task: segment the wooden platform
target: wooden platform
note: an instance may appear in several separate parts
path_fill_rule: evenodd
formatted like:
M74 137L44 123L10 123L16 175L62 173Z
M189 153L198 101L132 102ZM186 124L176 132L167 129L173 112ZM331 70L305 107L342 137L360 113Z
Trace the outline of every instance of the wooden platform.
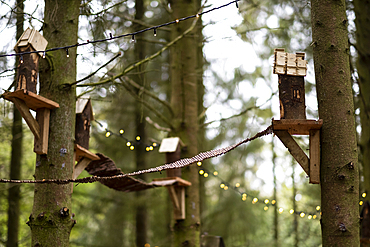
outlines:
M31 92L24 89L21 89L14 92L8 92L3 94L3 97L8 100L13 102L14 97L24 101L27 107L35 111L40 108L44 108L51 109L59 108L59 104L53 101L41 96Z
M308 135L310 134L310 130L320 130L323 123L323 119L315 120L310 120L290 119L282 119L280 120L272 120L272 123L273 131L281 130L285 130L289 132L292 135Z
M95 154L84 148L77 144L76 143L74 147L76 154L76 161L80 161L82 158L86 158L90 160L97 160L101 159Z

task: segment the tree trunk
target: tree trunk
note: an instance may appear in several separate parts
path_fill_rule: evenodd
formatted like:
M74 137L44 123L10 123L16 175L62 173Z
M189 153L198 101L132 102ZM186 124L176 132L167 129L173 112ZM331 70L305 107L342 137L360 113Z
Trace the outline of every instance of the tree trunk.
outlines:
M139 247L144 246L147 242L147 224L148 220L147 207L145 203L145 200L147 192L145 190L143 191L136 192L136 203L137 201L136 210L136 246ZM143 144L146 140L146 135L143 104L137 103L135 105L135 110L136 132L139 137ZM136 165L136 170L142 170L146 168L146 153L144 145L140 145L135 151ZM145 58L145 42L141 38L142 36L137 38L134 50L136 62ZM145 9L143 0L135 0L135 8L136 12L135 17L136 20L142 20L144 16ZM138 66L137 71L138 75L134 77L135 81L144 88L145 78L144 66ZM134 30L139 30L143 28L140 24L134 25ZM139 176L140 179L146 180L147 176L144 174ZM139 95L139 90L137 90L139 97L143 97L145 94Z
M197 154L198 150L197 133L198 135L198 113L197 56L198 48L197 39L193 37L196 32L192 32L172 46L170 54L171 59L171 85L172 89L171 102L174 112L174 118L172 122L175 127L173 135L180 137L187 147L186 152L182 152L183 157L189 157ZM174 227L174 246L200 246L200 240L199 177L196 164L182 169L182 175L184 179L190 181L192 185L186 188L185 196L186 220L176 220ZM173 11L172 15L174 19L192 15L198 11L199 0L177 0L175 1L170 1L171 7ZM180 35L191 25L192 21L184 21L177 25L173 25L171 34L173 39Z
M360 90L359 100L360 110L360 119L362 128L361 133L361 141L360 143L362 158L365 192L370 193L370 117L370 49L369 45L370 29L370 18L369 20L370 10L369 5L370 1L362 0L354 0L353 3L356 16L355 22L356 26L356 46L358 55L357 64L356 66L359 78L358 82Z
M22 148L23 133L22 126L22 117L20 113L17 108L13 105L13 115L12 138L12 142L10 172L10 179L21 179L21 170ZM20 186L15 184L10 187L8 194L8 222L7 243L6 247L14 247L18 246L19 229L20 207L20 201L21 197L20 192ZM16 41L20 38L24 31L23 25L24 23L24 7L23 0L17 0L16 3L17 7L16 12ZM16 59L16 67L18 67L18 60Z
M359 220L358 197L359 193L358 162L353 99L350 76L348 35L347 28L346 8L344 0L327 0L323 1L313 0L311 4L313 47L316 83L319 112L319 117L324 120L321 132L321 191L322 215L321 222L323 247L330 246L359 246Z
M47 155L37 155L35 174L35 179L72 179L75 129L75 104L76 98L75 87L63 87L63 83L70 83L76 81L76 47L69 50L69 57L66 56L66 51L63 50L47 53L46 59L40 59L40 95L59 103L60 107L51 111L50 118L49 139ZM75 222L72 218L71 207L71 202L72 184L61 185L57 184L35 184L34 203L32 213L29 218L29 225L31 229L32 239L32 246L68 246L70 233ZM48 47L58 47L77 43L77 36L80 0L45 0L44 36L48 42Z

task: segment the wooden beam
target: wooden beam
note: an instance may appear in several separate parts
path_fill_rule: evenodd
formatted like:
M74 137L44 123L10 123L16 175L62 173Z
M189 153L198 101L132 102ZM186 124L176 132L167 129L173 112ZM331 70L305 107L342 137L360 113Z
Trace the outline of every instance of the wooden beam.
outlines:
M274 132L282 142L288 149L291 154L301 166L308 176L310 175L309 164L309 159L302 149L299 146L289 133L288 131L284 130L277 130L279 131L274 131Z
M91 161L92 160L87 158L83 158L74 166L73 175L73 179L76 179L81 173L88 165Z
M40 138L34 138L34 152L38 154L47 154L48 148L49 127L50 113L50 109L45 108L41 108L36 110L38 111L37 112L36 119L40 127Z
M35 138L40 139L41 135L40 134L40 127L38 123L34 118L29 111L29 107L27 106L23 100L17 98L13 98L13 101L15 105L26 122L33 134L34 134Z
M161 184L160 182L162 181L163 186L175 185L182 186L191 186L191 182L190 182L179 177L165 177L163 178L159 178L153 179L153 184L160 186Z
M81 159L85 157L91 160L97 160L101 159L95 154L84 148L77 144L76 143L74 147L76 154L76 160L74 161L80 161Z
M177 197L177 194L175 190L174 186L169 186L167 187L169 192L169 193L172 203L173 203L174 211L180 211L180 205L179 201Z
M309 141L309 147L310 165L309 169L310 183L317 184L321 183L320 182L320 130L310 130Z
M292 135L309 135L309 131L312 130L320 130L323 123L323 119L315 120L311 120L291 119L282 119L280 120L272 120L272 124L273 130L274 132L278 130L286 130Z
M28 108L33 110L35 111L40 108L45 108L52 109L59 108L59 104L53 101L41 96L26 90L22 89L14 92L8 92L3 94L3 97L8 100L14 102L12 99L17 98L24 101Z

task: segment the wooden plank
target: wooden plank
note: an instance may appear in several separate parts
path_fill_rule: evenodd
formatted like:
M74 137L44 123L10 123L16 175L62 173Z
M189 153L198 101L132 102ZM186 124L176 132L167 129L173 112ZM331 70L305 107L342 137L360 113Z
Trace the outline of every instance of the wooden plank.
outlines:
M23 100L21 100L17 98L13 98L13 101L15 105L19 111L23 118L24 118L32 133L34 134L35 138L40 138L40 127L36 120L34 118L29 111L29 109Z
M282 119L280 120L272 120L272 123L273 131L285 130L289 132L292 135L309 135L309 131L312 130L320 130L323 123L323 119L315 120L295 119Z
M44 108L38 108L37 111L36 119L40 127L40 138L35 137L34 142L34 152L38 154L47 154L48 148L49 127L50 115L50 109Z
M87 158L83 158L74 166L73 175L73 179L76 179L81 173L88 165L91 161L91 160Z
M281 130L277 131L274 131L274 132L282 142L288 149L291 154L301 166L308 176L309 175L309 159L302 149L299 146L289 133L285 130Z
M185 187L180 187L176 186L175 188L177 193L180 205L180 210L179 214L175 214L174 218L176 219L174 220L182 220L186 218L185 209Z
M153 182L158 182L162 181L164 182L168 182L167 185L175 184L179 186L191 186L191 182L190 182L178 177L164 177L166 178L161 178L153 179Z
M320 130L310 130L309 143L309 147L310 165L309 170L310 178L309 182L313 184L319 184L320 182Z
M177 194L175 190L174 186L169 186L167 187L169 192L169 193L172 203L173 203L174 211L180 211L180 205L179 201L177 197Z
M95 154L84 148L77 144L76 143L74 147L76 154L76 161L80 161L83 157L85 157L91 160L97 160L101 159Z
M31 109L35 111L40 108L45 108L52 109L59 108L59 104L53 101L41 96L26 90L22 89L14 92L8 92L3 94L4 98L10 101L14 102L13 98L17 98L23 100L29 109Z

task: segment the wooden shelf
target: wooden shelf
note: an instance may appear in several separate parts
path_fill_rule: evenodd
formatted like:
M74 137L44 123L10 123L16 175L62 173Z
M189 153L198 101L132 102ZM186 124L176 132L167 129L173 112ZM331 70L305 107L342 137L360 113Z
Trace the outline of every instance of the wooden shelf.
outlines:
M323 123L323 119L315 120L311 120L291 119L283 119L279 120L272 120L272 123L273 131L285 130L289 132L292 135L308 135L310 134L310 130L320 130Z
M191 182L185 180L179 177L164 177L166 178L162 178L152 179L154 180L150 183L156 186L169 186L174 185L183 186L191 186Z
M35 111L38 109L43 108L52 109L59 108L59 104L53 101L41 96L31 92L24 89L21 89L14 92L8 92L3 94L3 97L8 100L13 102L13 98L17 98L24 101L27 107Z
M97 160L101 159L95 154L84 148L77 144L76 143L74 147L76 154L76 161L80 161L82 158L86 158L92 160Z

